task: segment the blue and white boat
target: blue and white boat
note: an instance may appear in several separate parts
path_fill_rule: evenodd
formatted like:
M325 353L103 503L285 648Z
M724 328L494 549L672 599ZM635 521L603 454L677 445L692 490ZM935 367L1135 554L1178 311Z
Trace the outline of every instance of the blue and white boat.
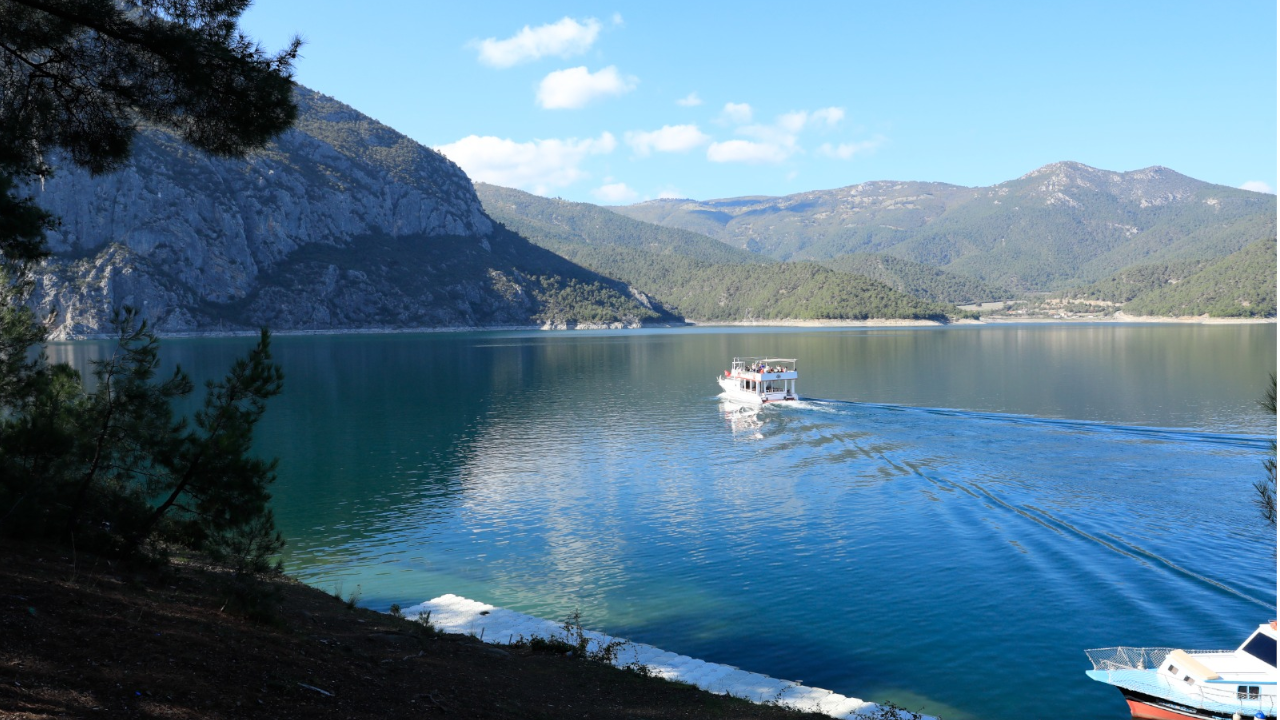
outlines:
M1230 719L1264 718L1274 720L1277 716L1277 623L1273 621L1258 627L1236 650L1186 650L1170 648L1145 648L1117 647L1085 651L1094 667L1086 674L1092 679L1118 688L1129 705L1132 717L1145 720Z

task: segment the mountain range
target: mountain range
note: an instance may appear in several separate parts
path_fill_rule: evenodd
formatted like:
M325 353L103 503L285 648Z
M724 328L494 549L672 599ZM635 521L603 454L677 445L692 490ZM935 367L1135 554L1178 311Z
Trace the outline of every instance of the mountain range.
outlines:
M1073 162L1058 162L995 186L974 188L927 182L869 182L832 190L820 190L779 197L745 197L703 201L663 199L613 208L616 212L651 223L702 233L733 246L784 260L825 260L852 253L877 253L930 266L1017 291L1047 291L1099 280L1133 264L1221 258L1265 237L1275 237L1276 196L1201 182L1160 166L1122 173L1102 170Z
M735 249L701 234L637 221L591 204L549 199L516 190L477 183L477 192L489 216L538 245L596 272L644 289L665 307L688 318L705 321L801 319L858 319L881 318L945 320L958 312L952 305L922 299L862 274L849 274L807 261L784 263L744 250Z
M877 182L783 197L656 201L612 208L554 200L472 181L450 160L330 97L299 87L299 122L267 148L243 160L210 159L157 128L140 132L131 161L120 172L95 177L66 165L32 192L62 223L48 238L53 257L35 270L32 301L58 339L108 333L113 310L131 304L163 333L253 329L264 324L278 330L519 326L566 327L628 326L690 320L921 318L944 320L961 314L955 304L1006 299L1025 291L1113 292L1132 278L1161 278L1195 297L1160 295L1143 307L1156 311L1274 314L1275 197L1203 183L1163 168L1117 173L1061 162L990 188L966 188L938 183ZM1142 292L1169 291L1158 283Z

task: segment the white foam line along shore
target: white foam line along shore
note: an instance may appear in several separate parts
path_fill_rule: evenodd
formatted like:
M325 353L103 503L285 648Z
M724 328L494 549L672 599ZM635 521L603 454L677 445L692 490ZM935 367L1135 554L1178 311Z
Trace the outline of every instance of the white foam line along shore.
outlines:
M712 693L732 695L758 703L768 703L849 720L864 720L868 717L935 720L918 714L897 711L869 702L791 681L777 679L731 666L707 662L643 644L624 641L613 662L617 667L642 666L654 675L669 680L685 682ZM507 644L536 637L566 640L566 632L562 626L554 622L450 594L447 594L404 610L405 616L414 619L424 615L431 625L442 632L471 635L493 644ZM588 642L588 652L596 651L608 644L622 639L592 631L582 631Z

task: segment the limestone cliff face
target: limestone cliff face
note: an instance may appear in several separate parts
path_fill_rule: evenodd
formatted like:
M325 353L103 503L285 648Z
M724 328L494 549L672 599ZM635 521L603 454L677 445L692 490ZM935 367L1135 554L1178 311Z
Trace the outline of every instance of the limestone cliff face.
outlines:
M141 132L129 164L118 172L94 178L66 163L34 193L40 204L60 217L61 227L48 235L54 257L37 271L34 302L59 339L107 332L112 310L126 304L137 307L163 332L238 329L268 323L275 329L539 323L537 299L527 292L515 299L494 277L512 278L512 269L530 260L519 238L503 237L505 253L494 253L495 225L485 214L468 177L447 158L330 98L299 87L300 122L265 149L241 161L208 157L159 129ZM533 258L552 274L569 277L582 268L556 266L555 258ZM407 261L425 276L408 278L394 269Z

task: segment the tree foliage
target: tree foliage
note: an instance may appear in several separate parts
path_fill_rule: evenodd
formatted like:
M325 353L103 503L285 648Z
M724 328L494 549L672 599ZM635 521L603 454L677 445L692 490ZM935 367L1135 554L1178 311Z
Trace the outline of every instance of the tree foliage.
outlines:
M823 260L819 263L838 271L861 276L882 282L897 290L929 301L958 305L1007 299L1015 296L1011 290L945 271L935 267L887 255L867 253L856 253L837 256L827 260Z
M70 365L50 363L44 351L47 331L24 302L30 289L26 268L46 255L43 233L57 221L23 194L23 185L51 174L56 154L96 174L111 171L128 159L135 134L145 124L167 127L196 148L219 156L237 156L261 146L291 125L297 112L292 95L291 66L300 44L295 38L281 53L269 54L240 31L237 23L249 0L0 0L0 534L23 537L90 537L100 549L131 550L156 537L242 557L236 568L256 569L282 545L266 504L275 464L250 455L254 426L282 384L281 368L271 362L269 334L219 382L209 383L203 408L190 420L174 418L173 404L194 389L180 368L159 379L159 340L132 309L115 316L116 340L108 357L95 362L92 389Z
M276 463L252 456L253 429L265 410L267 400L281 392L283 371L271 360L269 334L264 330L249 355L236 361L223 379L207 383L204 403L191 420L175 417L173 406L194 389L181 367L159 377L159 341L131 309L116 317L117 335L109 355L94 362L95 387L89 391L71 366L49 363L35 343L24 349L36 358L17 367L17 377L0 399L0 534L14 537L87 538L104 550L130 551L155 538L210 551L217 557L233 558L236 566L255 571L282 546L267 505Z
M1063 291L1058 296L1065 300L1094 300L1120 304L1126 303L1146 293L1179 283L1202 270L1212 262L1207 259L1136 265L1126 268L1104 279L1088 285Z
M1274 236L1253 243L1239 251L1208 265L1203 269L1183 279L1140 294L1124 306L1125 313L1136 315L1164 315L1181 316L1208 315L1216 317L1272 317L1276 315L1277 292L1276 278L1277 264L1277 245Z
M1273 438L1271 445L1271 456L1263 462L1266 477L1255 482L1255 500L1264 519L1268 521L1274 529L1277 523L1277 487L1276 480L1277 458L1277 444ZM1273 372L1270 377L1270 385L1259 405L1266 411L1275 416L1277 409L1277 376Z
M297 112L292 99L292 66L301 42L296 39L278 53L270 54L239 30L237 22L250 0L0 0L0 253L6 262L29 262L44 255L43 234L53 220L21 194L20 184L51 174L54 152L95 173L111 171L127 159L138 126L148 123L170 128L194 147L220 156L238 156L263 144L290 126Z

